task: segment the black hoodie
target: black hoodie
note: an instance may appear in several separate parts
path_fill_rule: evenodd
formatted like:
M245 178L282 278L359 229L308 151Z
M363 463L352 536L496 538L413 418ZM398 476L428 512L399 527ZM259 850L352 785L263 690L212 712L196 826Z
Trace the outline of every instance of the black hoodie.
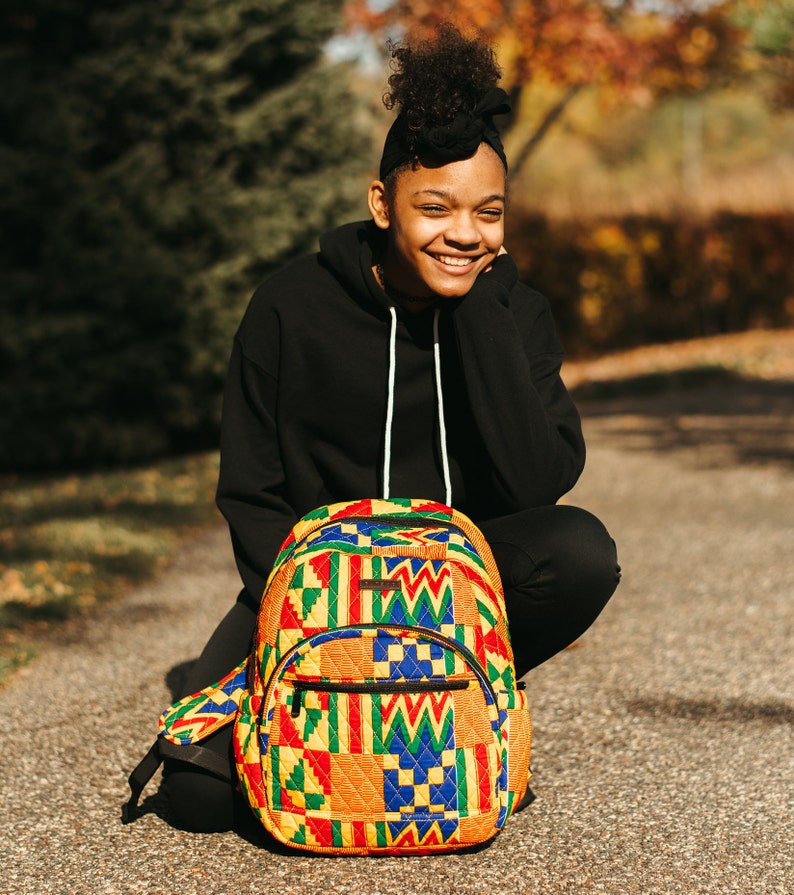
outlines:
M392 315L392 304L372 273L373 258L382 250L383 234L369 222L346 225L323 236L318 254L293 262L257 288L235 337L224 401L218 505L229 524L236 559L247 593L258 601L280 544L297 518L323 504L383 495L392 326L396 326L389 496L446 500L433 350L433 310ZM575 484L583 467L585 453L579 417L559 375L563 354L545 297L519 282L516 267L509 255L501 255L464 298L440 303L439 334L443 405L453 505L478 522L556 501Z

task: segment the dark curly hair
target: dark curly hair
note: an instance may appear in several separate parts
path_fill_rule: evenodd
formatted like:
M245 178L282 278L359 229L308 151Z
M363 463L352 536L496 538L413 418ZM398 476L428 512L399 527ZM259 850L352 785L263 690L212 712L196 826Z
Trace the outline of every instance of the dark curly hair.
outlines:
M411 151L416 148L410 136L423 128L447 125L461 112L471 114L482 96L497 84L502 73L492 48L480 37L466 38L453 24L443 24L436 27L435 39L423 41L414 46L397 43L390 43L392 73L388 80L388 89L383 98L384 105L390 110L396 107L405 117L408 127L408 144Z

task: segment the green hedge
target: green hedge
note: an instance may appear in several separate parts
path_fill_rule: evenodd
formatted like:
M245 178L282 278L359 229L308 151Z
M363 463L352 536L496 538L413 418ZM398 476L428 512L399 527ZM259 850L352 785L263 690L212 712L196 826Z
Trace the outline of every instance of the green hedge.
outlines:
M794 325L794 265L791 261L794 238L794 216L720 214L708 219L669 219L649 217L631 217L582 222L554 221L513 211L507 242L508 250L516 257L523 280L549 296L560 335L570 355L582 355L649 344L745 330L760 327L774 328Z

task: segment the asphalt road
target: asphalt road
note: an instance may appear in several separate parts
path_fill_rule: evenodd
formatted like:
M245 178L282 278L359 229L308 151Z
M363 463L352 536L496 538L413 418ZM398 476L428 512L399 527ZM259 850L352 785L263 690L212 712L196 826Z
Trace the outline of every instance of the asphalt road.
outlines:
M149 813L128 827L119 823L119 806L126 797L126 775L154 737L158 712L171 700L169 686L198 649L237 591L225 530L218 528L186 545L178 560L160 579L103 611L89 629L73 631L16 676L0 693L0 892L10 895L53 893L208 895L348 893L352 895L506 895L535 893L653 893L787 895L794 891L794 653L793 646L794 440L791 393L721 408L704 393L587 407L588 469L569 499L599 514L617 539L625 578L609 607L580 642L528 676L535 735L533 761L536 801L487 848L475 853L419 858L325 858L277 849L263 837L188 834L167 824L156 784L147 789Z

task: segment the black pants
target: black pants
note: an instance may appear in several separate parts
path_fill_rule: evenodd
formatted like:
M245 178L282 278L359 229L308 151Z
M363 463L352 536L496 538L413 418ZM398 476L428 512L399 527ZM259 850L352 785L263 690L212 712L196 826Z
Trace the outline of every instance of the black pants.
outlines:
M615 545L602 523L593 515L579 508L562 505L536 508L479 525L490 545L502 578L517 672L520 677L576 640L595 620L617 587L620 577ZM239 811L243 817L250 813L230 784L171 760L165 768L170 805L182 825L197 832L213 832L231 828ZM219 680L249 653L256 615L256 604L244 592L216 629L184 682L185 696ZM203 742L205 746L231 758L231 724Z

